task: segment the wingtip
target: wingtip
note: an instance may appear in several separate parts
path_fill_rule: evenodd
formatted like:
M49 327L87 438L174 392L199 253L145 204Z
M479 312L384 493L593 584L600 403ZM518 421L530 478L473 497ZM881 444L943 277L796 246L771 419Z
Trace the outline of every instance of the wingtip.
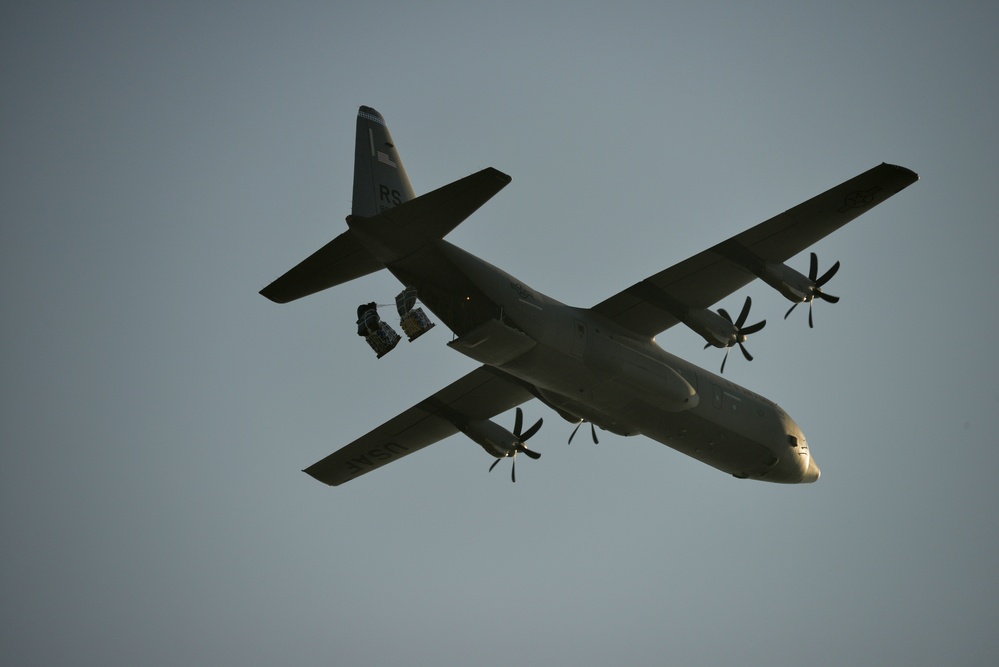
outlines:
M913 181L919 181L919 175L912 170L906 167L900 165L884 162L883 165L887 167L897 171L909 177Z
M332 487L338 485L320 477L317 473L312 470L315 466L309 466L311 467L302 470L302 472L308 475L312 478L328 486Z
M290 301L278 295L272 284L265 287L258 292L260 295L277 304L284 304Z
M512 180L511 176L493 167L488 167L483 171L488 171L505 185L510 183Z

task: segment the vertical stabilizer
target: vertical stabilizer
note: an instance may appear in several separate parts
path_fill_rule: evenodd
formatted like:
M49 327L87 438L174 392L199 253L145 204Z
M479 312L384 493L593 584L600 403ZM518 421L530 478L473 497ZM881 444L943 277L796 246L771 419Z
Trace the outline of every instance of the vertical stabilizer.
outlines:
M358 113L356 129L355 159L352 208L352 216L372 217L388 209L410 200L415 196L391 135L381 114L371 107L361 106Z

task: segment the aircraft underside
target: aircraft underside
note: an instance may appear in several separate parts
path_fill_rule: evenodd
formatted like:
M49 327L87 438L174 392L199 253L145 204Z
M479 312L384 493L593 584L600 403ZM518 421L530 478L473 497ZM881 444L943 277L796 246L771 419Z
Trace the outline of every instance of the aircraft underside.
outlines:
M620 373L621 361L617 349L607 370L584 349L574 356L571 346L555 348L532 336L517 324L517 316L525 311L520 299L493 299L488 284L511 285L530 290L512 276L447 243L438 242L388 269L406 286L415 286L421 300L456 336L449 346L522 382L539 399L571 423L585 422L620 436L643 435L737 477L788 483L801 482L808 468L808 455L788 446L786 428L798 429L774 404L661 350L652 342L630 341L629 349L643 345L640 356L668 356L668 367L680 370L695 394L688 397L683 388L655 387L634 378ZM731 428L718 418L735 407L745 412L751 407L758 419L749 426L737 419ZM547 308L570 310L577 321L593 320L584 310L571 308L531 291L532 296L543 298ZM698 381L721 392L721 399L702 401L696 391ZM614 325L604 322L602 330L609 333ZM760 444L761 439L770 440L771 447ZM588 348L597 347L591 337Z
M346 230L262 290L261 295L283 304L386 268L406 287L397 299L400 324L411 342L433 327L417 300L455 334L448 346L480 363L478 367L306 469L311 476L332 486L341 484L460 432L498 460L513 458L513 481L517 454L539 458L524 442L538 432L542 419L525 430L520 405L536 398L575 425L589 422L594 443L599 429L624 436L643 435L735 476L782 483L815 482L820 474L799 426L773 402L661 349L654 336L682 323L713 347L725 349L720 374L733 346L750 362L746 339L765 328L766 319L750 323L750 297L735 318L715 304L759 278L792 304L784 319L800 304L808 304L807 326L814 326L813 303L840 301L825 289L840 267L838 260L821 271L817 255L811 251L807 275L786 264L812 245L918 180L914 171L882 163L802 203L613 294L589 308L573 308L544 295L510 275L444 240L446 235L512 181L508 175L490 167L416 197L383 117L376 110L362 106L357 114L352 209ZM358 308L357 330L380 358L394 349L402 338L379 316L373 303ZM517 408L513 430L491 421L498 414Z

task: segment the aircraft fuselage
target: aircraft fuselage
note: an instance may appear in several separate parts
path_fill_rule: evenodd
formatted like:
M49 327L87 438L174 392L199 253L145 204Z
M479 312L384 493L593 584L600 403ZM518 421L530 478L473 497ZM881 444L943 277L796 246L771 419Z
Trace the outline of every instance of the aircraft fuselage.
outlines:
M665 351L652 339L644 339L590 310L568 306L537 291L502 270L441 239L401 262L387 266L403 283L418 286L423 303L458 335L449 345L476 360L499 369L536 387L539 398L570 422L588 421L607 431L626 436L643 435L737 477L784 483L812 482L819 478L819 469L812 460L804 437L796 423L775 403Z

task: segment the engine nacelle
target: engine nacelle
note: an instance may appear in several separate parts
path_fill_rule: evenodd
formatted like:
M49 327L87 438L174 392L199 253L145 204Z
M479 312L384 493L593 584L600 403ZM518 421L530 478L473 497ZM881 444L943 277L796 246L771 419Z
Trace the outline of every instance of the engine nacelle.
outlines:
M733 323L727 320L717 313L706 309L690 308L687 313L687 317L682 321L685 325L703 338L709 344L715 347L724 348L739 342L738 330Z
M771 286L789 300L796 303L807 301L815 285L809 278L784 264L772 262L766 262L762 273L759 277L766 283Z
M510 455L521 441L512 432L490 420L477 420L458 425L459 429L468 437L482 447L486 452L495 457L500 458Z

